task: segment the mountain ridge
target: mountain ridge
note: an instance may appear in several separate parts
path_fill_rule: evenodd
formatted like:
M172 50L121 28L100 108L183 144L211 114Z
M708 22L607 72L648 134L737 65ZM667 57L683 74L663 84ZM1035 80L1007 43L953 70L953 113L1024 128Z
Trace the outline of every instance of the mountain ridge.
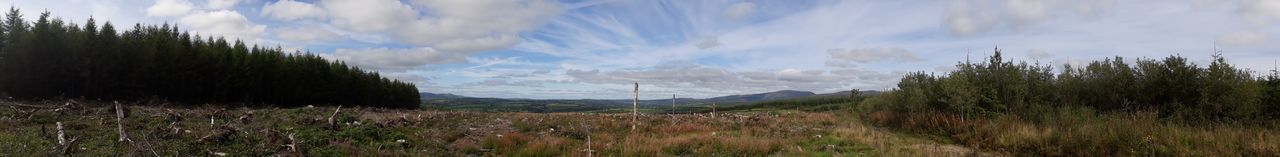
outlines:
M677 102L684 101L705 101L728 102L751 102L773 100L786 99L820 95L813 92L794 90L781 90L771 92L748 94L731 95L699 99L695 98L676 98ZM464 99L468 98L477 99L494 99L517 100L547 100L570 101L576 100L585 101L620 101L624 100L629 102L633 99L541 99L519 98L494 98L472 97L465 96L448 93L441 93L421 92L420 94L423 100L444 99ZM672 99L649 99L647 100L639 100L642 101L668 101Z

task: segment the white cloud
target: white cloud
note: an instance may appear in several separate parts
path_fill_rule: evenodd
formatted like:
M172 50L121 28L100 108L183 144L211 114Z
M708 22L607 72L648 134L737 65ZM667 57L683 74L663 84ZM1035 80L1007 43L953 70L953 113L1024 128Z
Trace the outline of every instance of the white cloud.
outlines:
M476 52L508 47L519 42L519 38L512 34L505 34L503 35L489 36L473 38L465 38L445 41L433 44L434 47L442 50L465 53Z
M335 33L331 31L315 27L297 27L291 28L279 29L275 31L275 34L278 38L289 41L302 42L313 42L328 41L332 41L336 39L340 36Z
M729 18L734 19L742 19L747 17L756 12L756 4L751 2L741 2L732 5L727 8L723 13L723 15Z
M424 66L430 64L436 64L457 63L465 61L465 55L440 51L432 48L424 47L422 48L374 48L352 49L338 49L329 57L332 59L341 60L362 68L381 71L396 72L400 72Z
M429 11L429 15L407 24L397 35L401 38L401 42L421 46L434 46L447 51L468 52L489 50L509 47L515 44L519 33L533 29L558 15L564 9L557 3L552 1L536 0L513 1L509 0L472 0L464 1L442 0L415 0L414 4L425 8Z
M664 88L673 88L688 91L705 90L726 93L753 93L783 90L802 90L820 92L827 92L841 90L846 90L850 87L869 89L881 89L883 84L890 84L897 81L902 73L889 73L858 69L842 69L832 70L800 69L790 68L778 70L765 70L733 71L687 63L669 63L669 64L652 67L640 70L618 70L612 71L590 70L569 70L564 73L573 78L572 82L598 84L629 84L633 82Z
M267 26L256 24L250 21L244 16L235 11L225 10L216 11L196 13L181 18L179 22L196 32L201 34L220 35L231 38L239 38L243 40L250 41L255 40L260 37L265 30Z
M942 22L954 36L967 36L990 31L1000 28L1006 28L1018 31L1063 15L1080 15L1088 17L1096 17L1109 14L1114 10L1116 0L959 0L953 1Z
M962 36L972 35L981 32L986 32L996 26L997 18L995 14L985 8L979 7L986 4L976 4L963 1L955 1L944 18L943 22L952 34Z
M1251 46L1260 44L1266 42L1267 36L1261 33L1257 32L1233 32L1235 33L1226 34L1216 39L1221 43L1226 46Z
M262 15L273 19L290 21L294 20L311 19L324 20L327 14L325 10L311 3L299 2L291 0L283 0L273 3L269 3L264 5L261 12Z
M193 4L186 0L157 0L154 4L146 9L147 16L157 16L164 17L175 16L179 16L184 15L190 12L194 9Z
M831 60L842 62L847 62L849 61L861 63L888 62L913 62L924 61L924 59L918 58L911 52L906 50L906 49L894 47L895 48L871 48L849 49L844 49L840 48L827 50Z
M1266 23L1270 20L1277 18L1280 18L1280 0L1244 0L1239 9L1238 12L1247 16L1250 21L1257 23Z
M387 31L400 28L405 24L416 19L418 14L414 9L398 0L323 0L319 3L326 9L331 18L330 22L335 26L353 31L366 33ZM415 28L418 29L426 29L424 28Z
M1005 2L1008 10L1008 14L1014 24L1010 24L1016 29L1027 24L1037 23L1047 19L1050 17L1049 13L1048 2L1041 0L1009 0Z
M208 7L214 9L227 9L233 7L238 3L241 1L239 0L208 0L207 3Z

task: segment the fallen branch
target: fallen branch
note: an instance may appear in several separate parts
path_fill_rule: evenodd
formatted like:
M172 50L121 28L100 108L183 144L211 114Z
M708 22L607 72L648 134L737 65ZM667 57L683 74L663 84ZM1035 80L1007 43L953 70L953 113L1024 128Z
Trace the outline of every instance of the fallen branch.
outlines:
M156 157L160 157L160 156L154 149L153 145L149 143L150 139L147 135L148 134L142 134L142 142L136 142L136 143L131 140L130 139L130 143L132 143L135 148L144 148L150 152ZM139 146L141 145L146 145L144 146Z
M336 115L339 113L342 106L338 106L332 114L327 119L327 121L331 127L335 127L335 129L337 125L335 119Z
M78 140L78 138L71 138L71 139L67 141L67 144L62 146L61 153L62 154L69 154L72 149Z
M59 107L49 106L31 105L16 103L4 103L9 106L20 107L39 108L52 109L57 108Z
M213 130L206 135L202 137L197 140L199 142L219 142L227 140L231 138L236 135L239 130L235 128L230 127L226 125L223 125L218 128Z

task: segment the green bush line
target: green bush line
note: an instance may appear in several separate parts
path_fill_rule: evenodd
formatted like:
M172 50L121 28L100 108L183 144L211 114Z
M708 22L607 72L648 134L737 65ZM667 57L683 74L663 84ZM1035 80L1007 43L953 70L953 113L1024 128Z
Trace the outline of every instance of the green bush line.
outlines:
M1265 77L1256 77L1252 72L1229 65L1221 55L1213 54L1213 61L1206 67L1199 66L1180 56L1170 56L1161 60L1149 59L1138 59L1132 64L1120 57L1094 61L1084 66L1064 65L1063 71L1055 72L1052 66L1020 62L1004 61L998 47L985 63L962 62L956 66L957 70L941 75L914 72L903 77L896 90L869 101L872 110L915 111L937 111L961 114L966 117L990 117L1015 113L1024 117L1036 117L1034 112L1064 106L1084 106L1103 112L1118 111L1122 112L1143 111L1154 111L1163 119L1177 121L1188 121L1245 122L1252 120L1280 117L1280 82L1275 71Z

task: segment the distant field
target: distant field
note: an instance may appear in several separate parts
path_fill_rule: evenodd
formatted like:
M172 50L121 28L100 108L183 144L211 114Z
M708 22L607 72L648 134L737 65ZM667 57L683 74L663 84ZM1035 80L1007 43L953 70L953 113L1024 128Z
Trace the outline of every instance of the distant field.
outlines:
M398 110L363 108L343 108L333 116L333 126L328 120L337 108L325 107L281 109L271 108L264 109L201 107L189 108L153 107L127 107L123 126L129 140L118 143L116 111L111 104L71 102L66 101L26 103L0 101L0 125L7 126L0 129L0 156L54 156L62 154L76 156L334 156L356 155L375 156L463 156L468 155L491 156L585 156L589 153L595 156L914 156L962 155L976 153L970 149L954 145L941 144L903 134L897 134L866 126L859 119L829 112L739 112L714 116L708 114L645 114L631 131L630 114L564 113L502 113L450 112L427 110ZM59 144L57 123L62 123L67 144Z

